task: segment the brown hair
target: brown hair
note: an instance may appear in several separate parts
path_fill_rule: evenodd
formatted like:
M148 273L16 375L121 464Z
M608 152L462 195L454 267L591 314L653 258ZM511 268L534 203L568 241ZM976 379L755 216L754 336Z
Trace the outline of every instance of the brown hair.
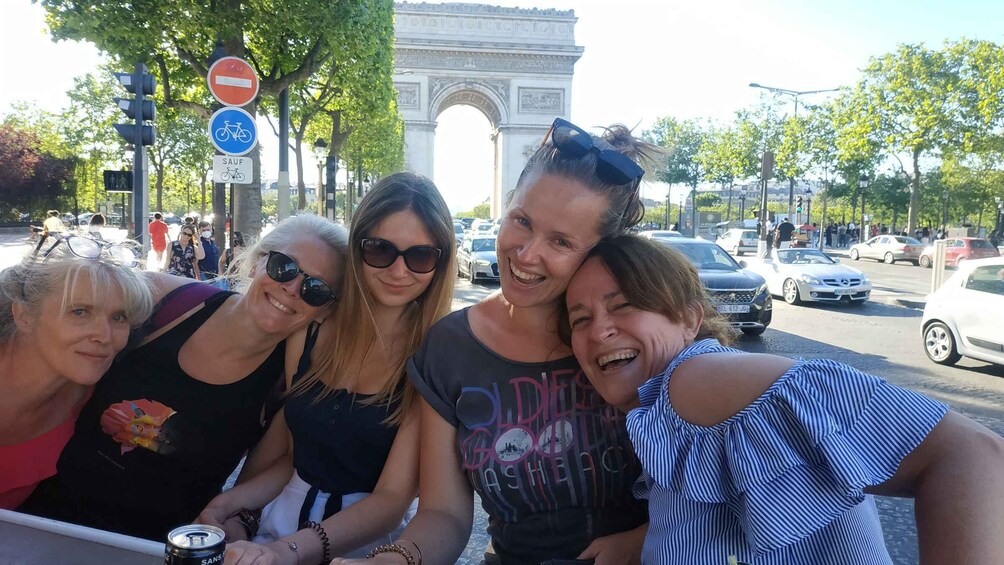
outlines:
M505 205L509 207L515 195L534 183L543 175L552 175L576 181L592 190L605 196L609 204L606 214L602 217L598 232L602 239L623 233L644 219L644 206L640 199L639 187L641 179L633 180L623 185L615 185L604 182L596 175L597 157L595 150L578 157L573 157L559 151L549 137L530 158L524 168L514 189L507 194ZM605 128L602 136L592 136L608 144L643 167L654 170L661 165L660 161L664 156L664 150L634 137L625 125L616 124Z
M655 241L631 235L622 235L602 241L591 250L587 258L597 257L618 284L623 295L632 305L640 309L661 314L676 323L684 323L687 308L697 306L703 309L703 319L695 339L713 338L725 345L731 344L736 334L727 319L716 310L698 276L697 270L683 254ZM566 344L572 343L566 303L563 299L560 303L559 335Z
M393 214L405 210L413 212L421 221L442 253L430 285L407 309L398 323L406 329L405 345L399 358L393 360L392 375L377 394L362 402L390 404L400 397L401 403L398 409L389 416L386 423L400 423L414 402L415 392L405 379L405 362L415 353L431 325L450 312L456 269L456 244L450 212L438 189L430 179L411 173L403 172L384 177L366 194L352 218L347 256L346 275L337 310L331 321L334 326L329 343L316 345L314 351L318 354L306 376L293 386L293 393L305 392L316 382L321 382L325 388L318 398L322 398L337 389L368 351L383 341L373 317L374 300L363 277L361 243L381 221Z

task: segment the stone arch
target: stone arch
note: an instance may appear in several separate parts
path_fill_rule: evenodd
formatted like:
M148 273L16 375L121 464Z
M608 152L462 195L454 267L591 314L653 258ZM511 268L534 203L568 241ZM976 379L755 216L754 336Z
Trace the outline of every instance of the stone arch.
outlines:
M571 107L571 90L574 65L584 50L574 42L575 15L573 10L508 8L477 4L440 4L397 2L395 6L395 84L398 94L398 107L405 122L405 167L432 178L434 174L434 139L438 116L447 108L459 104L472 106L484 114L491 124L495 166L491 207L493 218L500 215L501 196L515 185L526 159L534 150L555 117L569 117Z

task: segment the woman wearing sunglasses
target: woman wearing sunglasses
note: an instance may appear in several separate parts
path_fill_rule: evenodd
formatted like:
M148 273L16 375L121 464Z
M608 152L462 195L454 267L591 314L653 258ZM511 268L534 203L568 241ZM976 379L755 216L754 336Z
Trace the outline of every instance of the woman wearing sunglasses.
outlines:
M179 232L177 241L172 242L170 251L167 255L167 262L165 266L167 274L193 279L200 280L199 262L206 258L205 249L201 246L195 232L195 225L185 224Z
M80 414L76 429L58 463L58 475L40 486L22 509L30 512L85 525L160 541L175 527L193 521L208 500L217 494L244 454L262 437L266 401L277 389L281 391L286 339L313 322L321 322L334 311L336 290L341 285L347 242L345 230L320 217L304 215L284 220L235 261L230 272L239 293L215 290L203 283L163 274L150 274L156 299L166 297L154 319L173 309L171 319L113 364ZM198 300L180 301L195 294Z
M405 381L405 362L417 349L429 327L450 310L455 269L454 237L449 209L430 180L407 172L382 178L364 198L352 220L348 262L348 277L340 307L330 320L290 340L290 351L297 351L298 363L286 365L291 393L286 400L282 418L275 418L267 436L282 442L281 456L267 466L263 449L247 463L246 475L259 474L216 497L199 517L202 522L219 525L239 540L251 534L256 543L238 542L229 544L226 562L243 564L316 563L336 555L364 556L373 546L388 543L412 505L418 488L419 424L414 390ZM257 530L249 511L264 507Z
M72 433L77 415L96 383L108 369L114 358L126 345L130 330L148 317L153 305L149 288L134 270L118 261L118 256L93 242L91 257L82 257L82 248L72 251L68 243L53 249L42 258L34 254L18 265L0 271L0 509L14 509L28 497L39 482L55 474L57 458Z
M638 562L647 522L646 509L630 492L641 471L625 431L623 416L601 398L584 377L571 351L556 335L558 305L569 280L596 242L625 231L643 218L637 187L645 171L634 161L648 153L650 147L634 139L623 125L609 128L602 137L593 136L563 120L556 120L544 143L530 159L508 199L496 241L501 290L478 304L450 314L434 327L407 367L411 381L421 395L421 480L418 513L395 543L376 548L367 564L455 563L467 544L472 525L473 491L477 492L488 515L492 548L485 562L507 565L536 565L549 560L587 559L600 564Z

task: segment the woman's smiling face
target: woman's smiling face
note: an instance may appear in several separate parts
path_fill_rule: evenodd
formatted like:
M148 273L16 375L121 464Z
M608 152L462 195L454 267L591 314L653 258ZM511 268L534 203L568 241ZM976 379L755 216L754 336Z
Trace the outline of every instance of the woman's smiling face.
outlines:
M587 260L576 273L569 284L566 296L573 352L589 380L607 402L625 411L638 406L638 388L649 379L663 371L674 357L695 339L700 325L700 317L692 314L685 316L683 324L674 322L662 314L637 308L624 296L618 283L599 258L594 257Z

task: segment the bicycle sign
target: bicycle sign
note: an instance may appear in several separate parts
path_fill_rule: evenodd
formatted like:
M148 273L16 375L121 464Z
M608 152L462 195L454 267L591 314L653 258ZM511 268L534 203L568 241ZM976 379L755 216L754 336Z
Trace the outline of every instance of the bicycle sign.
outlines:
M211 142L218 150L228 155L242 155L248 153L257 143L257 129L253 118L249 113L242 109L234 107L226 107L215 112L210 119L208 131Z
M253 173L251 157L244 157L221 155L215 155L213 158L213 183L252 184L252 179Z

